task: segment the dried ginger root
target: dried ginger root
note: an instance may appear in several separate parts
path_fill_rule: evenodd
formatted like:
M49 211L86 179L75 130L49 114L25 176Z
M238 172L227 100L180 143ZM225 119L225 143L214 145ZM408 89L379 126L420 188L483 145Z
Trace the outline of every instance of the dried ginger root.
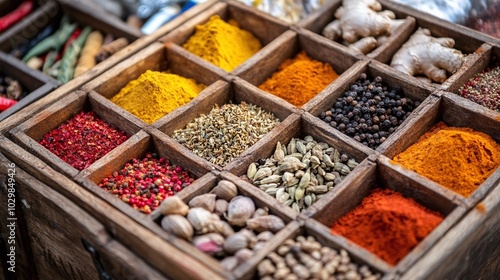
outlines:
M103 41L103 37L102 33L96 30L96 31L91 32L88 36L75 69L75 77L77 77L89 69L95 66L96 64L95 56L99 51L102 45Z
M442 83L447 79L447 73L455 73L461 66L464 60L464 56L459 50L453 49L455 42L453 39L445 37L437 38L431 36L431 32L427 29L419 28L409 39L396 53L393 57L390 65L397 70L412 76L423 74L431 80L435 82Z
M343 0L342 6L338 8L335 14L336 20L327 25L322 32L324 36L332 40L337 41L343 39L343 43L347 45L351 48L360 51L365 54L371 51L378 45L376 37L386 35L390 35L391 30L403 22L403 20L395 20L395 15L392 11L386 10L382 11L382 6L377 0Z

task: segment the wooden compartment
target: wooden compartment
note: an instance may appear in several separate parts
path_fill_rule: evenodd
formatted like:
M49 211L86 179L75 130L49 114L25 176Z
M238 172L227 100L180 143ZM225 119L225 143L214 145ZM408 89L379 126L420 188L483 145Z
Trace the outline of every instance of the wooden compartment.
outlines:
M266 111L274 114L282 123L278 125L235 159L227 164L223 169L227 170L234 166L239 165L236 161L240 158L244 158L258 150L261 144L267 142L273 136L275 131L287 129L287 119L298 111L296 108L290 104L283 106L284 101L268 99L264 93L251 88L244 84L240 84L237 82L229 83L218 82L217 88L198 102L192 104L188 110L178 111L176 115L169 119L164 118L153 125L170 137L175 130L186 128L187 124L191 122L202 114L207 114L213 109L215 105L221 106L225 104L239 104L243 102L255 105ZM196 155L189 149L174 140L176 149L190 155L194 160L212 165L215 169L222 170L221 166L212 163Z
M306 33L298 31L299 33L289 30L279 37L268 46L266 50L261 52L250 59L256 62L240 67L233 72L234 75L239 77L256 87L260 85L277 72L280 65L287 59L295 57L299 52L303 51L311 58L326 63L330 64L339 77L327 86L308 102L301 107L306 109L309 104L317 102L322 99L338 84L337 79L353 65L358 59L355 53L349 50L346 51L341 49L336 45L316 38ZM274 95L266 92L269 98L277 100L284 100ZM255 89L264 92L263 90Z
M427 279L431 278L442 279L494 279L498 276L500 253L498 242L500 235L500 223L498 223L498 213L500 210L500 188L497 186L451 230L424 256L405 273L401 277L401 279ZM479 256L472 258L470 256Z
M340 250L346 250L351 260L358 265L365 265L375 274L379 274L383 280L395 279L395 275L384 263L374 259L368 258L363 253L358 251L357 248L351 247L332 237L328 230L325 231L325 227L316 221L309 219L308 221L302 222L295 221L287 225L287 227L280 232L280 236L266 250L259 259L261 262L269 253L274 252L288 239L294 239L299 236L303 236L306 237L311 236L322 245L331 248L340 252ZM257 267L258 263L253 264L249 264L246 266L253 266L251 270L247 271L246 274L239 274L239 279L247 279L251 276L253 280L258 278Z
M438 122L442 121L449 126L460 127L468 127L474 130L482 132L493 138L497 143L500 142L500 121L496 112L487 109L475 103L460 97L454 94L444 92L440 98L434 96L430 96L428 102L423 103L422 109L418 111L418 116L408 121L408 125L397 132L397 137L395 141L383 151L384 155L391 159L405 150L416 142L425 133ZM500 167L484 181L470 196L466 198L452 191L445 188L421 175L395 164L400 173L418 177L429 182L428 184L434 184L439 187L444 191L459 197L463 200L465 205L469 208L473 207L480 201L500 182Z
M5 137L0 136L0 152L16 164L16 168L22 169L47 186L43 190L53 190L66 198L103 224L105 228L114 238L155 268L169 278L182 279L205 279L209 277L213 279L222 279L204 264L199 262L175 247L161 235L166 231L155 232L152 230L154 223L151 219L141 217L140 222L116 209L112 201L106 202L65 176L63 176L39 159L27 152ZM214 176L210 173L199 179L200 184ZM22 202L23 196L19 195L15 198ZM67 222L64 227L68 226Z
M185 53L179 52L177 47L170 45L165 46L158 43L154 43L140 52L119 64L114 67L105 73L82 87L83 91L92 91L100 95L106 99L110 99L114 96L131 81L136 79L141 75L148 70L165 72L163 71L169 71L180 76L193 79L202 84L208 86L199 95L188 103L178 108L155 122L163 123L186 111L191 110L193 104L197 104L201 100L210 95L220 87L223 82L215 83L219 80L231 80L224 71L214 71L205 68L186 56ZM108 100L108 105L129 118L145 126L145 122Z
M0 153L0 158L2 174L7 174L9 169L13 169L15 181L14 185L16 206L14 207L15 217L11 220L16 226L15 246L16 258L16 273L6 272L5 276L16 276L20 279L61 279L65 278L98 279L102 277L110 277L122 279L166 279L166 276L160 273L112 237L101 223L63 196L50 188L24 171L18 166L10 167L12 163ZM7 193L7 175L1 175L1 193ZM3 238L9 234L5 226L1 230ZM7 210L6 200L2 200L2 206ZM29 241L29 244L24 244L20 241ZM21 239L22 235L29 236L25 239Z
M492 69L496 67L500 66L500 45L497 46L484 43L474 54L469 55L468 59L466 63L468 65L464 71L460 71L455 75L454 79L450 79L446 82L449 86L447 89L448 92L454 93L458 96L459 91L462 86L466 85L468 81L472 79L477 75L488 68Z
M95 94L93 95L78 91L67 96L63 99L21 124L12 130L13 137L19 144L63 174L71 178L75 177L81 171L76 169L37 142L49 132L58 127L63 123L71 119L77 114L83 111L91 111L95 112L97 116L112 126L127 133L131 137L122 144L126 147L117 147L108 153L109 157L104 156L93 163L99 166L110 158L123 152L137 136L133 136L140 131L141 124L127 119L117 112L109 108L101 96Z
M375 153L369 149L359 149L351 145L353 140L350 139L337 131L329 131L322 128L317 125L318 120L305 114L301 115L292 115L283 122L283 129L277 130L270 136L271 140L267 141L254 149L249 150L243 155L231 164L225 167L226 170L248 182L249 188L253 187L258 192L270 197L279 205L278 201L253 184L251 180L246 176L248 166L252 163L256 162L260 159L266 159L273 156L278 141L283 145L287 145L292 138L304 139L305 136L310 135L318 142L326 142L329 146L339 150L340 154L344 153L353 158L360 164L338 184L331 190L324 195L319 201L327 199L335 194L337 187L345 181L349 181L359 176L358 167L363 166L370 156L375 158ZM290 206L281 205L290 215L299 216ZM307 216L307 209L303 214Z
M366 55L368 57L383 61L390 60L390 56L397 50L404 40L406 40L412 33L415 28L415 20L413 17L404 15L398 16L395 18L399 20L405 20L395 30L391 30L391 34L384 43L378 44L376 48ZM317 35L310 35L312 36L321 37L322 40L331 41L322 35L322 31L327 25L335 20L335 13L338 8L342 6L342 0L331 0L333 1L328 1L317 11L311 14L297 24L297 27L302 29L306 33L312 34L313 33ZM383 2L382 4L382 10L391 10ZM342 44L339 40L337 43ZM357 51L357 53L362 54Z
M230 173L226 172L218 173L210 181L206 181L204 185L199 185L195 188L192 188L187 191L179 193L179 196L187 205L192 198L202 194L208 193L217 185L220 180L228 180L234 183L238 190L238 194L244 196L251 198L255 202L256 209L260 207L268 207L269 213L280 217L286 224L290 223L295 217L283 210L283 208L270 197L253 188L249 187L247 183ZM266 243L266 247L255 252L253 256L245 262L236 267L233 271L228 271L223 268L216 259L200 251L193 245L189 242L183 239L172 236L169 240L175 246L189 254L195 259L199 260L203 263L207 264L211 269L227 279L241 279L241 276L249 273L249 270L253 268L267 251L267 246L272 246L281 235L283 230L276 233L272 239ZM150 216L156 223L154 232L163 231L162 235L170 235L160 225L163 216L157 211Z
M360 149L370 149L370 148L337 130L333 128L327 123L319 119L319 115L323 112L331 108L338 98L342 97L343 93L348 90L351 84L357 81L360 75L365 73L369 79L373 79L378 76L382 77L383 83L387 84L389 88L399 87L404 96L411 98L412 100L421 102L420 106L414 109L411 115L388 137L386 141L379 145L376 149L377 152L384 152L397 141L400 136L399 131L404 130L405 127L411 127L409 124L419 113L423 105L428 103L427 99L433 93L438 91L423 83L415 83L408 77L401 75L396 71L390 67L381 63L373 61L359 61L343 75L335 85L328 93L323 100L317 100L306 105L304 109L317 119L317 125L326 130L339 132L351 140L351 145Z
M249 7L228 1L229 2L217 3L202 13L186 22L181 26L165 36L159 39L160 42L173 43L182 46L194 33L197 25L203 24L207 22L211 16L218 15L225 21L232 19L238 23L239 27L252 33L261 43L263 48L252 57L259 56L266 48L267 45L288 29L289 28L280 21ZM212 71L225 71L209 62L191 53L190 54L193 60L209 69L215 69ZM233 72L253 64L252 58L250 58L232 71ZM188 51L181 47L178 51L189 53Z
M393 164L382 155L376 162L365 165L363 172L348 184L344 182L334 196L329 199L321 200L311 207L312 218L320 223L323 231L329 232L331 224L353 209L376 187L389 188L413 199L420 204L432 210L440 212L444 216L444 220L426 237L401 260L394 266L390 265L372 253L344 237L339 235L331 235L332 239L345 246L357 251L360 256L364 256L367 260L384 265L389 272L404 272L424 254L467 212L462 200L445 192L441 192L439 188L415 176L408 177L401 173L393 172Z
M45 96L57 86L58 82L51 78L49 78L30 68L25 65L17 65L15 59L0 52L0 61L1 75L10 76L16 80L18 80L21 85L28 93L28 95L20 100L14 105L7 110L0 113L0 121L4 120L17 112L26 106L39 99Z

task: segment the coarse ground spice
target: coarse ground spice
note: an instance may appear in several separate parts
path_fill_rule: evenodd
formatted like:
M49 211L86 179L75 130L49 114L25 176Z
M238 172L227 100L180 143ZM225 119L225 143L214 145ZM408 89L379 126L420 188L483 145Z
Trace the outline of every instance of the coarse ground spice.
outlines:
M500 112L500 65L492 69L488 68L475 76L459 89L458 95L468 99L487 108Z
M500 165L500 145L495 142L491 137L483 133L468 128L448 127L445 123L440 122L426 133L414 144L400 154L394 157L394 161L400 164L404 167L412 170L424 176L465 197L469 197Z
M395 265L402 259L430 233L435 228L443 221L443 215L438 212L430 210L419 204L411 198L404 197L401 193L388 189L375 188L370 195L362 200L361 204L335 222L331 227L332 234L338 234L343 236L372 252L391 265Z
M211 162L220 166L224 166L238 156L244 151L254 144L281 122L271 113L255 105L242 102L238 104L227 103L222 106L215 105L211 111L207 114L202 114L191 122L187 124L185 128L174 131L172 137L181 144L191 150L199 156Z
M45 135L39 142L43 146L76 169L83 170L112 150L124 142L129 138L128 134L113 127L100 118L92 111L88 112L81 112L71 119L62 124Z
M195 80L186 78L175 74L165 73L148 70L137 79L129 82L118 94L111 98L111 101L118 105L150 125L165 115L177 108L188 103L198 95L206 86L198 83Z
M303 50L296 57L285 60L279 67L278 71L274 75L259 86L260 89L264 90L284 99L294 105L300 107L306 103L320 92L329 84L337 78L338 74L335 72L330 64L321 62L310 58Z
M183 47L187 50L223 69L230 72L257 52L262 48L260 41L249 32L238 27L238 23L232 19L226 22L217 15L213 15L206 24L196 26L196 32L184 43Z
M119 171L114 172L99 183L99 186L122 200L141 212L148 214L155 210L165 198L172 196L191 184L195 180L189 176L188 171L179 166L173 165L167 160L155 153L147 153L145 157L141 159L134 159L129 162Z

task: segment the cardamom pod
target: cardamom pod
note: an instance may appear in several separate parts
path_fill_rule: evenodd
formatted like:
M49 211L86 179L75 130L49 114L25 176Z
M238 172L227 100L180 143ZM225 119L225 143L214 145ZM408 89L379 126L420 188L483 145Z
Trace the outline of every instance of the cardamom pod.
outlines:
M259 186L260 189L265 191L266 190L270 188L277 188L278 186L278 184L274 183L270 183L272 184L264 184Z
M251 163L248 168L247 171L247 177L251 180L253 179L257 171L257 167L255 163Z
M304 198L304 203L305 203L307 207L311 206L313 202L312 199L311 195L306 195Z
M278 188L268 188L270 189L266 189L265 192L270 195L275 196L278 190Z
M296 151L296 139L294 138L292 138L287 147L287 151L289 155L295 153L296 153L297 149Z
M269 176L272 175L272 172L270 168L268 167L263 167L265 168L258 169L253 178L254 181L261 180L264 178Z
M311 176L309 169L302 177L300 180L298 187L303 189L309 184Z
M263 184L280 183L282 176L278 175L272 175L265 178L264 177L261 181L260 180L261 184Z
M281 147L281 143L278 141L276 145L276 148L274 154L274 158L276 161L280 161L284 159L285 155Z
M305 193L305 189L301 188L297 188L295 191L295 192L294 196L296 201L298 201L302 199Z
M307 153L306 146L300 141L299 140L296 144L296 147L297 151L304 155Z
M352 170L359 165L358 164L354 159L349 159L347 163L347 166Z

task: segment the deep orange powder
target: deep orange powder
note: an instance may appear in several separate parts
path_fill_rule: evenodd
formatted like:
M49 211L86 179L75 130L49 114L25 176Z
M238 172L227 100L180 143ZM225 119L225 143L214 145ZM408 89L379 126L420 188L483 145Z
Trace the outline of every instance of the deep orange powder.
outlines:
M338 74L335 72L330 64L321 62L310 58L303 50L295 57L284 61L279 67L278 72L274 73L269 79L259 86L259 88L284 99L295 106L300 107L306 103L320 92L329 84L337 78Z
M373 190L370 195L362 200L361 204L335 222L331 227L331 233L341 235L356 243L375 254L391 265L395 265L402 259L430 233L435 227L441 223L443 219L443 215L436 211L430 210L419 204L411 198L404 197L401 193L388 189L382 189L378 188Z

